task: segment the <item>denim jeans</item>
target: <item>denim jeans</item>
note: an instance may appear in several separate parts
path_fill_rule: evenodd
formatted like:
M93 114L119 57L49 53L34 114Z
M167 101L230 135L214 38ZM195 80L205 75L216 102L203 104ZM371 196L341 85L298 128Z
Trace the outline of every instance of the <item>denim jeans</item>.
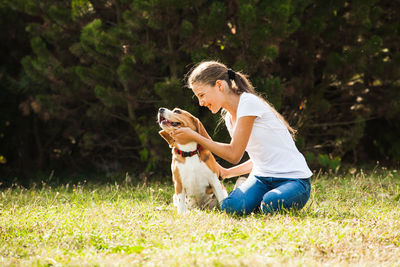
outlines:
M230 213L235 213L240 215L249 214L259 207L263 213L271 213L277 211L296 209L301 209L309 199L311 186L310 179L274 178L270 177L262 177L250 175L245 182L229 194L227 198L222 201L221 210Z

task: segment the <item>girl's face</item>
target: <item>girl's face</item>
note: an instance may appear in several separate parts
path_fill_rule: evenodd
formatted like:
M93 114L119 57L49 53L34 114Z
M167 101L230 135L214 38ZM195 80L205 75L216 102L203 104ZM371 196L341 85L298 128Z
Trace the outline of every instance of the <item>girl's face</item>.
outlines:
M221 81L218 80L215 86L206 85L201 83L196 83L192 84L192 88L193 92L196 96L198 98L199 104L200 106L204 106L208 108L213 114L216 114L220 109L222 105L223 97L223 90L221 90L222 85Z

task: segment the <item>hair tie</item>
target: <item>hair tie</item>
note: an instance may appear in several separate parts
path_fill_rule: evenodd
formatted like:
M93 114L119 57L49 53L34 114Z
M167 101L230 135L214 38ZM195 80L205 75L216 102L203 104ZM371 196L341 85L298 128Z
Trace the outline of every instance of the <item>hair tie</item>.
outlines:
M229 80L235 80L236 74L234 70L233 72L233 70L229 68L228 70L228 74Z

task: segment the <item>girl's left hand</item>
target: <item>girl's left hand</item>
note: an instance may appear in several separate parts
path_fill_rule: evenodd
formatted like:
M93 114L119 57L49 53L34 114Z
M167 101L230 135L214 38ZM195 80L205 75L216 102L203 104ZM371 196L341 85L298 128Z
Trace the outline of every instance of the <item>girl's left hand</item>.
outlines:
M182 127L172 132L171 135L177 143L181 144L185 144L187 143L195 140L196 136L199 134L190 128L186 127Z

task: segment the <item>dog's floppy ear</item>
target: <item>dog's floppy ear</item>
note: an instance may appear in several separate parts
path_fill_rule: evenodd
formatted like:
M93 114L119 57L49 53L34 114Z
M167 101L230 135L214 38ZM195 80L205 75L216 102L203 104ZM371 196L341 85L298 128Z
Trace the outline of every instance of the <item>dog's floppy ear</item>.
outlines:
M197 130L199 134L208 139L212 139L211 138L208 134L203 125L198 118L194 117L192 117L195 125L196 125Z
M161 130L160 132L159 130L159 133L161 136L162 137L166 140L171 148L174 146L175 142L175 141L165 130Z

